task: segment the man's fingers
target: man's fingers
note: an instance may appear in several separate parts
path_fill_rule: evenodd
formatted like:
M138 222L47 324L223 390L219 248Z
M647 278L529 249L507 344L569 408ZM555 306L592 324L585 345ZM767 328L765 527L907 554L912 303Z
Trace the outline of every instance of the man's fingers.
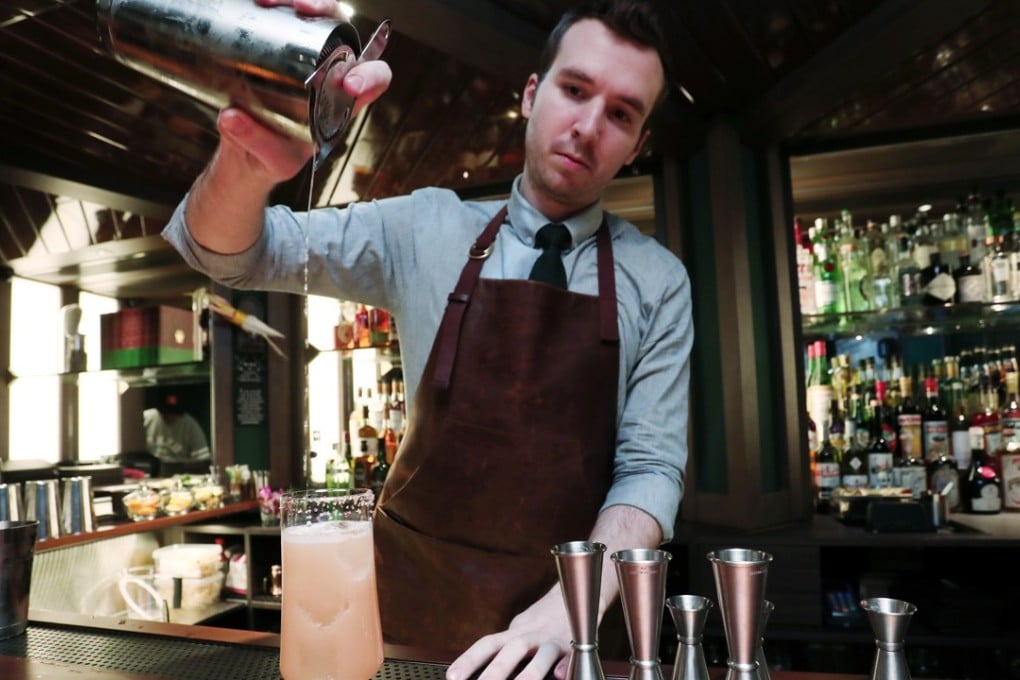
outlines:
M466 680L471 677L474 672L488 662L500 648L500 636L505 634L486 635L478 640L449 665L446 675L446 680Z
M294 7L298 14L313 17L321 17L334 18L339 20L348 21L349 17L345 15L339 4L336 0L254 0L258 5L266 7L287 6Z
M549 671L557 661L561 659L562 653L558 646L554 644L548 643L540 646L530 661L516 677L519 680L543 680L548 676ZM564 678L566 670L566 660L564 659L563 664L563 674L557 677Z
M379 98L381 94L387 90L392 80L392 71L386 62L377 60L360 63L351 69L340 83L340 76L338 75L328 83L328 87L342 87L344 92L355 99L355 113Z
M254 170L261 170L277 182L284 181L294 176L304 165L310 157L312 152L310 145L299 142L266 127L258 122L245 112L236 108L227 108L220 112L216 125L224 139L240 148L250 156Z

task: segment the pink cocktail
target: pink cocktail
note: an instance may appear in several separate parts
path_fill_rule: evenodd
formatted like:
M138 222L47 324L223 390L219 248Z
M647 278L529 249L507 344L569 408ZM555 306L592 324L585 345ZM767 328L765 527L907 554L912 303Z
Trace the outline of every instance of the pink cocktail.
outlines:
M283 584L280 670L284 680L368 680L382 667L383 649L375 574L371 516L372 500L371 491L355 491L348 495L332 495L328 490L287 493L282 499L282 560Z

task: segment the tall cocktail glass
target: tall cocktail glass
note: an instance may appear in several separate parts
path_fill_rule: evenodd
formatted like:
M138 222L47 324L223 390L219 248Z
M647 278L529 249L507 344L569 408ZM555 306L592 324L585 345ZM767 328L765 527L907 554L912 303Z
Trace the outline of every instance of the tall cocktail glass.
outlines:
M353 489L350 493L333 490L313 490L285 493L281 499L281 529L283 579L280 670L284 680L317 680L324 679L369 680L382 667L383 649L376 583L371 514L374 499L370 490Z

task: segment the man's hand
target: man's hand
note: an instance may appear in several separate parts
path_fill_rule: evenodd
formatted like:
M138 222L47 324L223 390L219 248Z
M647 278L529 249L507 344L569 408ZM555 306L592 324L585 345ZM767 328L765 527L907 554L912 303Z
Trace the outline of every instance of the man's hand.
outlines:
M485 636L476 642L449 666L446 680L468 680L477 669L486 666L484 671L477 676L478 680L502 680L513 677L519 680L543 680L555 665L555 676L561 680L565 678L570 647L571 633L559 584L534 604L513 619L506 631ZM529 661L518 674L514 675L515 670L530 657Z
M262 179L270 187L289 179L298 173L313 153L311 145L288 137L262 124L245 112L235 108L226 108L219 116L217 123L223 145L234 147L225 151L233 158L242 162L245 170L254 173L257 179ZM355 65L341 82L339 76L327 81L326 87L341 88L355 100L353 115L375 100L388 88L392 75L388 65L380 60ZM310 17L323 17L346 20L338 3L331 0L255 0L261 6L291 6L300 15Z
M572 636L560 588L558 583L538 601L513 619L506 631L482 637L451 664L447 672L447 680L467 680L475 670L487 665L477 680L543 680L554 666L554 677L565 680ZM588 540L605 544L597 620L601 621L608 607L618 597L619 585L610 557L615 551L633 548L654 548L662 542L662 532L656 519L638 508L626 505L613 505L600 512ZM531 659L516 676L514 671L529 655Z

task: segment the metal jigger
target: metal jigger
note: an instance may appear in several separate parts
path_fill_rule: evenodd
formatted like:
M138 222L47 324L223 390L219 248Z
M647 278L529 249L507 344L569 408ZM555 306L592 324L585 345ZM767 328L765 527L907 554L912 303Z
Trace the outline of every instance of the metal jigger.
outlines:
M598 656L597 633L597 622L603 557L607 546L600 543L580 541L559 544L551 550L555 558L562 592L572 633L571 651L566 676L567 680L606 680Z
M611 557L615 565L620 588L620 596L632 654L630 661L630 680L664 680L658 656L659 643L665 597L667 566L671 556L668 552L652 549L632 549L614 552Z
M757 672L757 676L758 680L770 680L770 674L768 668L767 661L764 654L764 636L769 616L774 610L774 603L766 599L763 603L762 613L759 628L759 642L756 659L758 665Z
M702 645L703 630L709 611L713 607L713 603L705 597L694 595L677 595L667 598L666 604L676 628L678 645L673 671L672 680L709 680L708 668Z
M910 680L910 674L904 651L904 639L912 616L917 610L915 605L901 600L886 598L872 598L860 601L861 607L866 611L876 639L876 652L870 676L871 680Z
M710 552L707 556L712 565L728 650L728 670L724 680L758 680L758 665L756 658L761 636L760 631L768 569L773 557L766 552L748 549L732 548Z

